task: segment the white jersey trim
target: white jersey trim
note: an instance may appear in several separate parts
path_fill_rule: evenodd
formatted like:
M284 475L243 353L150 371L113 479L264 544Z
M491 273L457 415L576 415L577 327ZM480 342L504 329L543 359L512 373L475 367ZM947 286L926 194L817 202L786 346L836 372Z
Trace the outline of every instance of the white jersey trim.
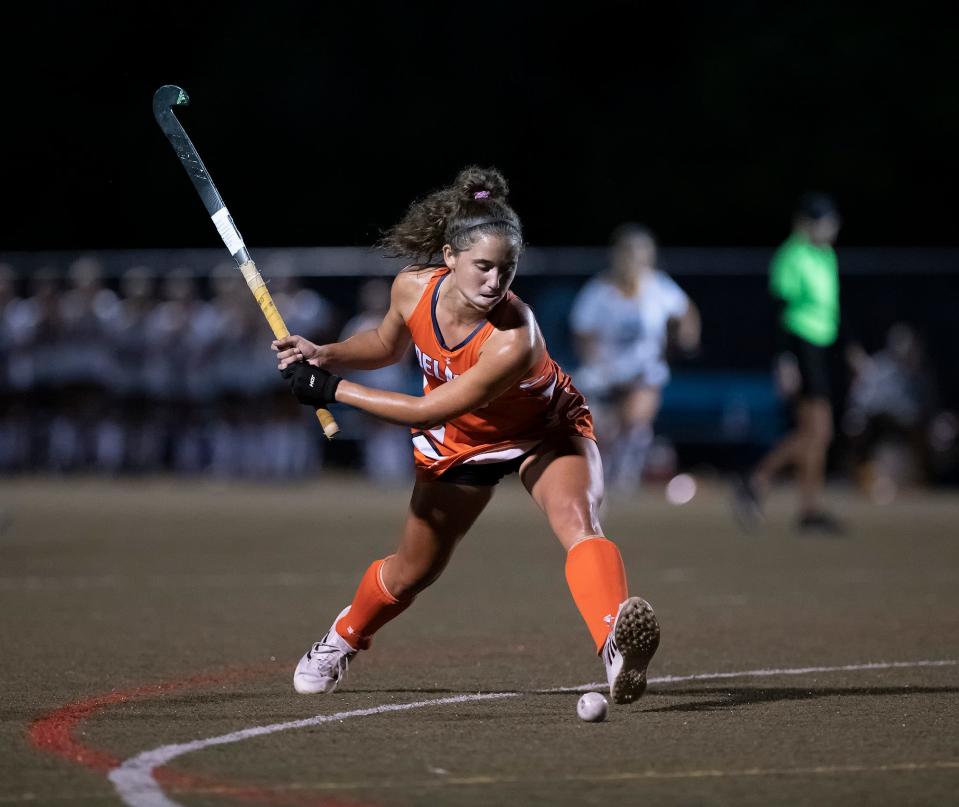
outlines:
M504 449L477 454L470 457L465 460L460 464L485 464L506 461L517 458L528 452L538 444L538 441L527 441Z

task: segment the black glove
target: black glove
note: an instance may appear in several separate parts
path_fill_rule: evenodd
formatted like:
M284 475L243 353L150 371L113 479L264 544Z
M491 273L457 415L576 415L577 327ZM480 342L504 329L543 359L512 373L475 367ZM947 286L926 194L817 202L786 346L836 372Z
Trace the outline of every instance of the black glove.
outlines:
M284 370L280 371L283 378L290 380L293 394L301 404L308 405L314 408L322 408L335 401L335 391L342 378L304 362L299 362L287 366Z

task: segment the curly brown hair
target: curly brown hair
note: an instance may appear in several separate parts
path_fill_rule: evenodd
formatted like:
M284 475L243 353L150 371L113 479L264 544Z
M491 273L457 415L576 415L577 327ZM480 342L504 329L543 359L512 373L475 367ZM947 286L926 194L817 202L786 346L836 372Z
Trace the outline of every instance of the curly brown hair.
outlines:
M476 238L482 235L498 235L516 240L521 248L523 242L522 229L519 217L506 202L509 190L507 181L497 169L470 166L459 172L452 184L434 192L412 204L402 219L387 231L377 245L388 256L413 260L419 265L428 264L440 254L444 245L449 244L455 253L469 248Z

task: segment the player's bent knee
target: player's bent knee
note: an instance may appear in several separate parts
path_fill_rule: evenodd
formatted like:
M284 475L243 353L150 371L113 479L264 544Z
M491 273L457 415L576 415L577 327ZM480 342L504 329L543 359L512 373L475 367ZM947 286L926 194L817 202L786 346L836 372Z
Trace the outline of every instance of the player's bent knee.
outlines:
M586 537L602 535L602 531L599 520L599 506L598 502L591 504L587 502L575 502L556 507L549 511L548 515L551 526L560 542L567 548Z

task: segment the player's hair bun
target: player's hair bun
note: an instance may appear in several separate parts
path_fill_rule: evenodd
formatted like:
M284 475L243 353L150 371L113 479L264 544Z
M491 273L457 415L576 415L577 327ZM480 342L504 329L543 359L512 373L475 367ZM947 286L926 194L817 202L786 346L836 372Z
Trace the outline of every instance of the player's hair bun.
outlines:
M496 168L481 168L477 166L468 166L459 172L453 184L460 198L466 201L487 198L501 201L505 201L509 192L509 186L504 176Z
M411 259L418 265L432 261L448 242L457 251L465 249L480 235L498 235L512 238L522 245L522 228L519 218L506 201L509 189L506 179L497 169L469 166L459 172L451 184L432 193L411 205L402 219L385 233L377 245L390 256Z

